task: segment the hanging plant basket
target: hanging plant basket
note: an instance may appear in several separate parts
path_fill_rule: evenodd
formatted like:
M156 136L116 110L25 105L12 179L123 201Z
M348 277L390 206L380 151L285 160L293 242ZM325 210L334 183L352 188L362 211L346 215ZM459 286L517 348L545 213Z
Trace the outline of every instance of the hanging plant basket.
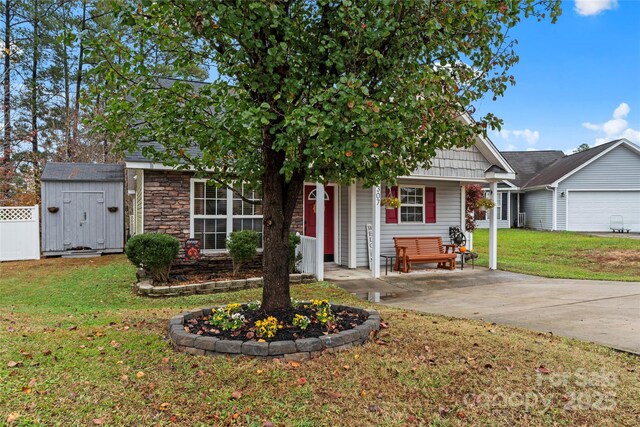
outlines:
M111 206L107 208L109 212L113 213L118 211L118 207L116 206Z
M400 199L396 197L386 197L381 200L381 205L385 207L387 209L393 210L394 209L398 209L401 205Z
M47 210L51 213L55 213L59 211L59 207L48 207Z
M495 203L490 199L486 198L482 198L477 201L476 206L478 210L482 212L495 207Z

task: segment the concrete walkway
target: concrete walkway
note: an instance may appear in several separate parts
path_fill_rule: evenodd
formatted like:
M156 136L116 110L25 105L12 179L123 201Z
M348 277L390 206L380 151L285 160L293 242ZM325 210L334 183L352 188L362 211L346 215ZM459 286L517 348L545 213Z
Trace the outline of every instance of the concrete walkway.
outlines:
M640 282L625 282L551 279L475 267L477 269L443 273L409 274L383 276L383 280L377 280L360 273L353 278L338 270L328 272L326 279L363 298L374 299L379 296L382 304L425 312L513 325L593 342L618 349L640 354Z

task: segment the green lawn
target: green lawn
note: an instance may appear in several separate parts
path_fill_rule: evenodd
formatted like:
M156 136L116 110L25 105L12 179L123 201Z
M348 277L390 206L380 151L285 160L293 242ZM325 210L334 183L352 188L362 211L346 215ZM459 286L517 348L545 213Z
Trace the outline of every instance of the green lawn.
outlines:
M633 281L640 281L640 239L616 237L598 237L570 232L551 232L515 229L498 229L498 269L553 278L587 279ZM474 232L474 251L480 254L478 264L487 266L488 242L488 229L479 229Z
M259 290L160 300L137 297L129 290L135 272L121 255L86 260L58 259L0 264L0 425L93 425L266 426L351 426L371 425L394 426L419 425L635 425L640 413L640 368L638 358L591 344L512 328L378 307L388 326L373 343L340 354L327 354L299 366L245 358L208 358L175 353L165 339L168 318L181 310L259 298ZM294 286L293 293L298 300L319 297L370 307L332 285L322 284ZM550 374L535 373L542 364Z

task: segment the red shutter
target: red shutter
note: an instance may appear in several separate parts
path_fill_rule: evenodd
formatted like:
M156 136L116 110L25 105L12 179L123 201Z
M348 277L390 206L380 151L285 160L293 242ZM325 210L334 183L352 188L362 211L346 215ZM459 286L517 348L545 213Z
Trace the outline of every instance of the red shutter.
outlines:
M398 222L399 209L386 209L386 224L397 224ZM387 189L388 194L386 195L389 197L398 197L398 189L397 185Z
M425 223L436 223L436 188L425 187Z

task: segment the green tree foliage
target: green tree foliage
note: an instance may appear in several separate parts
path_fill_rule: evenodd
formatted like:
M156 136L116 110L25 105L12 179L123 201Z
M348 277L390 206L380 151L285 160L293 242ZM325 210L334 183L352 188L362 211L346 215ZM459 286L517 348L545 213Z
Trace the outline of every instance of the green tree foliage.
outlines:
M573 152L574 154L577 153L591 149L590 148L590 146L588 144L584 143L579 146Z
M162 149L144 148L144 153L167 165L212 172L214 180L225 185L241 181L262 189L264 221L264 269L263 308L269 310L289 307L289 233L294 209L305 180L346 183L356 178L368 186L409 174L419 165L428 165L438 149L471 146L475 137L501 122L491 113L475 121L467 120L476 100L501 96L514 79L509 70L518 60L509 32L522 18L556 19L560 12L560 0L413 1L256 1L173 1L113 1L117 23L114 30L104 31L92 47L94 54L104 58L96 68L105 84L118 91L105 108L103 131L120 137L122 149L135 149L141 141L159 141ZM203 86L187 82L161 83L158 72L148 66L148 55L155 50L172 53L171 64L177 71L200 65L211 69L210 83ZM120 42L116 33L124 29L139 36L137 44ZM186 148L197 145L204 154L192 157ZM122 58L118 64L108 58Z
M247 262L256 257L257 253L257 247L259 243L259 234L252 230L244 230L240 231L232 232L227 240L227 244L226 246L233 263L233 275L237 274L243 263Z
M125 247L125 252L128 258L136 267L140 267L150 274L154 282L160 283L164 283L168 281L170 268L180 249L180 244L177 238L166 234L145 233L134 236L128 241Z

